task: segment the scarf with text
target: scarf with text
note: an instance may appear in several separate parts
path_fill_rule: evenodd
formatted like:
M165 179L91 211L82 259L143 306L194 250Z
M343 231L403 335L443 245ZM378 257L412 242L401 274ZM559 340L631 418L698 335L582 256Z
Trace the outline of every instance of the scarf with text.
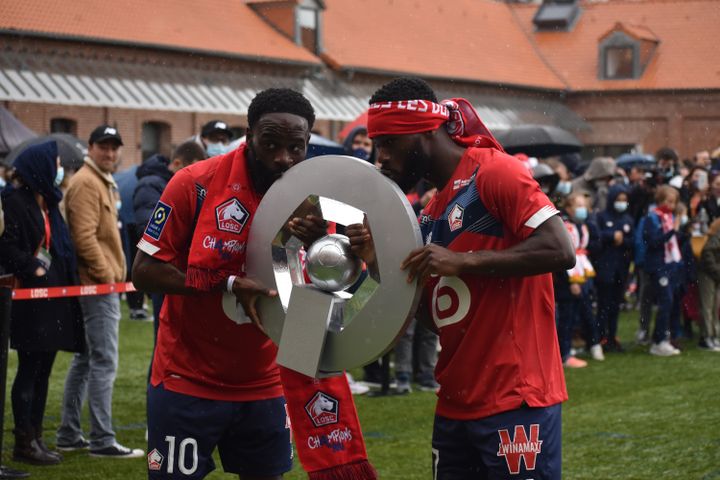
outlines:
M477 112L467 100L462 98L453 98L437 103L427 100L408 100L381 102L371 104L368 111L368 134L371 139L383 135L403 135L433 131L444 125L448 133L455 143L465 147L495 148L504 152L502 147L482 121Z
M186 275L186 285L202 291L215 290L224 285L230 275L244 275L245 256L242 252L247 242L251 219L251 212L255 211L261 197L254 191L246 166L246 155L247 147L243 144L237 149L222 156L210 183L201 191L199 185L197 194L205 196L199 211L195 213L197 220L191 242ZM206 236L215 240L212 244L220 248L207 248Z
M664 262L667 264L681 262L682 258L676 235L672 235L664 244ZM674 230L674 217L672 211L662 206L655 208L654 212L658 215L664 233Z
M572 243L575 250L576 260L575 266L567 271L570 283L575 283L582 284L596 275L595 271L588 257L589 231L587 225L582 224L579 229L576 224L570 221L565 221L566 228L571 238Z
M294 440L302 466L308 474L310 480L373 480L377 478L377 473L367 459L367 455L358 417L346 376L342 375L318 379L306 376L287 368L280 366L281 377Z

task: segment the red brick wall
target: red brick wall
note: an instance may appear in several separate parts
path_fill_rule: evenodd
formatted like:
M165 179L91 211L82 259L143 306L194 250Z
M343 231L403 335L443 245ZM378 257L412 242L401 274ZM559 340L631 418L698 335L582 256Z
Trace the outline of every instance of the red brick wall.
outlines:
M580 138L587 144L638 144L644 152L652 153L664 146L669 146L677 150L681 158L690 157L699 150L708 149L712 150L720 145L720 92L716 91L701 92L571 94L568 99L568 106L585 119L594 129L590 132L581 133Z

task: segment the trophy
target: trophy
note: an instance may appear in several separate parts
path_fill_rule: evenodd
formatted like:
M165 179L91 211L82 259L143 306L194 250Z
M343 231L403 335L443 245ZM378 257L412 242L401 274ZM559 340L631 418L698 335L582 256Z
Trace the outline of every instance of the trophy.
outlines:
M246 273L278 291L278 297L259 297L257 309L266 332L278 347L277 363L308 376L319 378L339 374L344 370L367 364L384 354L391 348L413 318L420 296L420 287L416 281L409 283L399 265L410 251L423 245L416 215L402 191L367 162L349 156L327 155L306 160L287 171L266 193L253 218L247 249ZM339 234L326 235L307 246L289 230L288 221L311 214L333 223L340 227L364 222L373 234L376 262L363 270L363 262L351 253L348 238ZM236 321L245 315L233 295L227 294L223 301L225 313Z

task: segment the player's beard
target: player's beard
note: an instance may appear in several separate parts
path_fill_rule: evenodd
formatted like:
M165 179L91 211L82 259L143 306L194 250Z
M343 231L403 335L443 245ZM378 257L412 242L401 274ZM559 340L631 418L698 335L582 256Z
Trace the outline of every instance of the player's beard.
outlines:
M267 168L259 158L254 149L252 142L248 142L247 145L248 169L254 187L257 192L264 195L270 187L281 175Z
M429 169L431 158L423 151L420 139L418 137L413 146L407 153L403 161L403 173L397 181L399 187L407 194L425 177Z

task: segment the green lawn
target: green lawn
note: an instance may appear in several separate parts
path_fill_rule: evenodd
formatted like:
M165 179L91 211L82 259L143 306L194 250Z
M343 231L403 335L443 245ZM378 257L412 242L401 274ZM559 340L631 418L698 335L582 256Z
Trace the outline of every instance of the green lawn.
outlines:
M634 347L624 354L608 354L605 363L591 362L589 368L566 372L570 398L564 408L564 479L720 479L720 353L700 351L689 341L682 356L670 358L650 357L643 348ZM408 396L379 398L356 397L370 457L384 479L430 479L430 440L434 402L434 394L415 392ZM152 324L123 320L121 324L121 347L120 368L114 394L114 419L119 442L132 447L143 447L145 427L145 382L152 338ZM6 409L3 457L5 464L32 472L32 479L145 479L146 460L102 460L90 458L84 453L67 454L62 465L50 467L32 467L11 462L12 421L9 405ZM59 408L65 374L71 357L64 353L59 355L53 374L46 419L47 442L54 445L54 430L59 422ZM621 338L631 338L637 316L633 313L623 316L621 323ZM306 478L296 461L295 469L285 478L294 479ZM8 389L14 376L15 356L11 352ZM208 479L233 478L216 471Z

